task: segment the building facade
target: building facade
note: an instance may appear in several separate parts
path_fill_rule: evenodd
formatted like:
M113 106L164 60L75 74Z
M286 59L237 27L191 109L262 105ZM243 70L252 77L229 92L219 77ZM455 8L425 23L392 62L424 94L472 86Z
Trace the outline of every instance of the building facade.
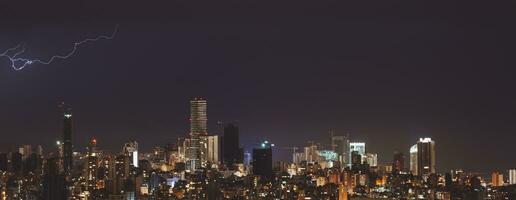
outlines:
M232 166L237 163L243 163L243 157L239 141L239 129L236 125L232 124L229 124L224 127L223 148L223 154L224 164L229 167Z
M200 136L201 142L201 159L202 163L201 164L202 166L206 166L209 164L214 164L218 165L220 162L221 153L220 142L220 137L217 135L212 135L208 136Z
M352 155L351 155L354 151L362 157L364 157L366 152L366 144L363 142L352 142L350 143L349 144L349 150L348 163L348 167L351 167L352 163Z
M202 158L203 157L202 140L201 136L207 136L207 101L202 98L198 97L190 100L190 116L189 120L190 124L190 137L186 143L186 152L187 167L190 171L194 171L202 166L203 161Z
M516 184L516 169L510 169L509 172L509 184L511 185Z
M252 163L253 169L253 174L261 177L262 179L266 180L270 180L274 177L272 166L272 149L270 144L266 141L258 148L253 149Z
M504 185L504 181L503 174L497 171L496 171L492 173L491 179L492 183L491 183L493 187L499 187Z
M436 172L435 159L435 142L430 138L420 138L417 144L417 174L423 176L428 176L428 175Z
M332 149L338 156L338 160L340 164L340 166L346 166L348 163L348 158L350 154L350 143L349 139L345 136L334 136L332 135L331 139L331 143Z
M409 153L410 151L410 172L414 175L418 175L418 151L417 144L411 147Z

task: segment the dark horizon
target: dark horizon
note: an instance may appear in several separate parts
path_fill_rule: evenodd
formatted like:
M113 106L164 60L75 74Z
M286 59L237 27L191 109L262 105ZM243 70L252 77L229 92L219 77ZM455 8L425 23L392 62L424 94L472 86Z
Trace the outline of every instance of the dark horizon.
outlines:
M505 155L513 150L512 143L516 141L515 128L516 95L511 91L516 83L515 78L516 28L511 25L516 19L514 2L385 2L267 2L253 1L191 2L175 1L151 4L112 1L98 6L83 1L79 4L61 2L0 3L0 18L4 25L0 34L0 52L23 42L27 45L26 57L43 58L68 51L75 40L110 33L117 24L121 26L115 38L85 45L73 56L66 60L59 60L50 65L32 65L20 71L14 71L6 58L0 58L0 114L2 146L29 144L43 144L46 152L62 134L61 114L57 106L62 100L73 106L75 120L74 150L83 150L89 138L96 137L101 147L116 152L121 150L122 144L132 139L138 141L145 150L188 134L188 102L191 97L202 96L208 100L208 120L210 133L220 133L217 121L230 121L239 124L242 145L248 150L265 138L278 145L275 158L284 160L290 151L280 147L304 146L308 140L323 142L329 140L328 128L332 128L336 135L350 134L352 140L366 142L368 151L378 153L380 163L391 162L395 151L403 152L407 158L409 148L421 137L430 137L436 141L438 172L457 168L489 171L515 168L516 161Z

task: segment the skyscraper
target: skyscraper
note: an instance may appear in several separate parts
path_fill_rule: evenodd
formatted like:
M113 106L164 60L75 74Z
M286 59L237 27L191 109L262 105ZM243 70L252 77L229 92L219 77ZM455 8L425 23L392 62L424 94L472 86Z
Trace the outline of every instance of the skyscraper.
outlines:
M405 163L405 159L404 154L400 152L396 152L394 155L393 160L393 172L398 173L404 171Z
M229 167L235 164L236 163L242 163L243 161L242 162L243 155L239 155L241 154L239 140L239 129L236 125L232 124L228 124L228 125L224 127L223 148L223 154L224 164L225 164Z
M133 167L139 167L139 160L138 147L138 143L135 141L131 141L125 144L124 145L122 151L123 151L123 155L124 155L129 158L129 165Z
M257 148L253 149L252 163L253 167L253 174L256 175L260 176L263 180L272 180L273 176L272 163L272 150L271 145L268 141L264 141L259 148Z
M348 159L347 159L350 154L350 144L349 139L345 136L333 136L332 134L331 140L332 146L332 150L336 152L334 153L337 153L339 162L340 162L341 166L346 166L348 163Z
M66 188L67 183L66 182L64 175L59 173L59 165L57 159L53 158L49 158L46 162L45 171L42 182L42 199L47 200L66 200L68 196L68 192Z
M202 154L201 159L203 163L201 164L205 165L209 163L210 164L219 164L220 162L220 137L217 135L211 135L209 136L200 136L201 142L201 146Z
M308 163L317 162L319 157L318 153L318 146L314 144L312 144L304 148L304 154L305 158L303 160L307 161Z
M96 185L98 169L99 160L100 154L99 156L98 151L97 142L95 138L92 138L88 146L88 152L85 158L85 165L84 176L86 180L86 190L87 190L91 191L94 186Z
M353 151L356 151L361 157L365 156L366 148L366 144L362 142L351 142L353 143L349 143L349 152L350 154L348 158L348 166L351 167L353 162L352 161L352 155L351 155Z
M361 166L362 162L362 154L361 154L357 151L352 151L351 153L352 161L351 159L352 168L355 169L359 168Z
M202 163L201 157L203 151L202 149L200 136L204 136L207 135L207 101L202 98L198 97L190 100L190 137L188 140L186 150L186 156L187 166L189 170L194 171L200 168Z
M418 143L417 144L417 163L418 175L425 176L436 172L435 161L435 142L430 138L420 138Z
M511 185L516 184L516 169L510 169L509 172L509 184Z
M193 99L190 102L190 134L193 135L207 135L207 101L202 98L198 97Z
M63 135L62 142L63 140L63 168L65 173L68 174L72 168L73 162L72 148L73 148L72 142L73 124L73 117L71 111L71 109L67 109L67 110L64 114Z
M414 145L410 148L410 172L415 175L418 175L418 150L417 145L418 144Z
M378 165L378 154L374 153L366 153L362 158L362 163L367 162L365 163L369 164L369 166L373 167L377 167Z

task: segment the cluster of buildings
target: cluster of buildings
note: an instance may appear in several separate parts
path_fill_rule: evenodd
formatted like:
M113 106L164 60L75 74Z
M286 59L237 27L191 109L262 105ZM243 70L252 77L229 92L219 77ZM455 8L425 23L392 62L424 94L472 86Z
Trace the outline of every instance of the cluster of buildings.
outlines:
M63 120L63 134L55 149L44 153L41 145L34 149L29 145L23 145L0 154L0 199L37 199L54 200L77 199L215 199L333 199L337 200L358 199L440 199L444 200L457 199L516 199L516 169L510 170L506 173L497 171L488 176L458 169L445 173L439 173L436 168L435 141L430 138L421 138L411 147L407 149L408 157L402 152L394 152L391 163L378 163L378 153L368 152L364 142L351 141L349 135L335 135L330 129L330 140L324 144L311 142L304 147L278 147L268 141L264 141L249 152L244 151L240 144L239 127L233 124L224 124L222 134L209 134L207 124L207 101L202 98L195 98L190 101L189 135L153 148L151 152L141 152L137 141L128 141L116 153L105 151L96 139L92 138L82 151L74 148L73 137L73 115L70 109L64 111ZM292 149L292 161L273 161L272 156L276 149Z

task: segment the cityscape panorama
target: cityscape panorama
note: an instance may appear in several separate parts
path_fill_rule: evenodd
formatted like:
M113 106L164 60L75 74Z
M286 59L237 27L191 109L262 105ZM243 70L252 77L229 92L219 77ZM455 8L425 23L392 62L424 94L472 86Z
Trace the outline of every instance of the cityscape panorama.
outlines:
M516 5L514 1L351 1L179 0L157 1L6 1L0 3L0 200L373 200L516 200L516 163L514 147L516 125L516 67Z
M287 147L291 152L291 160L273 160L273 154L279 147L272 141L265 140L247 152L240 142L239 126L234 123L219 123L222 127L222 134L211 134L208 130L208 102L203 96L190 99L189 133L161 145L157 145L150 151L141 151L137 141L128 141L116 152L104 151L99 140L92 137L83 151L74 148L74 111L64 103L59 106L62 111L62 136L51 149L45 152L41 146L21 145L5 153L0 153L0 170L2 174L2 198L7 199L272 199L365 199L371 198L386 199L508 199L514 197L510 189L516 182L516 168L505 171L494 171L487 177L480 174L459 169L443 172L437 171L436 154L436 141L428 137L421 138L405 151L395 152L392 156L392 162L383 164L378 163L378 154L368 150L365 142L355 141L348 135L335 134L332 129L328 129L328 138L326 142L316 143L312 142L300 147Z

